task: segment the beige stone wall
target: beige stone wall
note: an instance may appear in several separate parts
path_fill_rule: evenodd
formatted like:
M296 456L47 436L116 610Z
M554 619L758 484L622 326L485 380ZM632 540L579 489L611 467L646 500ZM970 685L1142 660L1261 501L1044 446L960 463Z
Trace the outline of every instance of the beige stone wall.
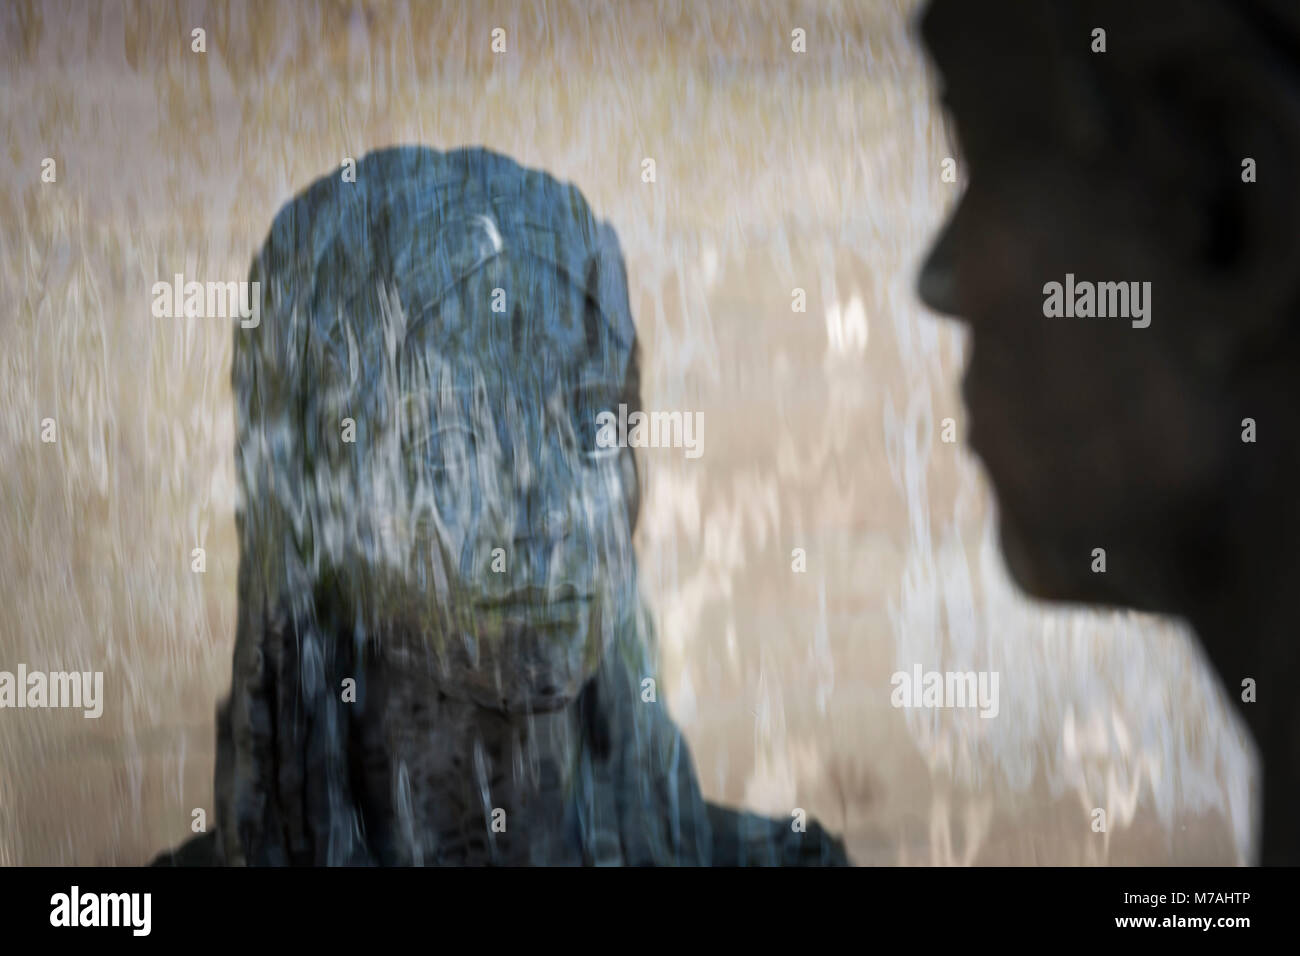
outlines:
M645 355L647 407L705 413L704 457L653 449L644 458L650 488L639 534L644 588L663 641L662 690L689 738L707 795L785 817L800 806L846 837L857 863L1234 863L1248 859L1254 760L1181 629L1160 619L1036 608L1011 590L997 555L986 482L964 447L939 441L941 419L963 420L957 390L965 338L957 327L924 314L911 292L918 257L959 187L940 182L939 161L950 152L910 25L914 4L889 0L365 3L289 1L224 4L17 2L0 15L0 514L0 669L103 670L107 705L98 721L61 711L0 710L0 863L136 864L188 836L192 808L210 808L214 705L227 686L236 594L230 330L221 320L154 319L150 285L173 274L241 280L277 209L298 190L348 157L390 144L485 145L575 182L621 237ZM1000 715L892 708L890 675L913 667L1000 672ZM489 32L506 29L508 54L490 53ZM207 29L207 54L190 52L192 28ZM44 417L57 419L58 443L40 443ZM807 54L790 52L792 28L807 30ZM191 573L190 551L206 548L207 574ZM57 183L39 182L45 156L57 160ZM641 183L642 158L656 159L657 182ZM1093 833L1091 810L1108 811L1108 833ZM807 290L807 313L791 312L793 288ZM807 572L792 572L792 549L805 549Z

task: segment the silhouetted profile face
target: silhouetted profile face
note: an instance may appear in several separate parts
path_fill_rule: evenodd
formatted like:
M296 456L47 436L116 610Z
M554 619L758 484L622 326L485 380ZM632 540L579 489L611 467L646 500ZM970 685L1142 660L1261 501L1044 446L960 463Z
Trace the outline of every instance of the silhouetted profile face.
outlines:
M919 291L930 307L966 319L972 331L964 388L969 442L984 462L997 493L1004 553L1015 580L1034 595L1169 610L1179 589L1221 576L1234 507L1272 463L1242 442L1243 420L1294 404L1294 303L1296 194L1286 181L1295 173L1298 105L1259 22L1223 3L1035 3L938 0L927 11L922 28L956 126L969 183L924 266ZM1138 283L1145 315L1098 316L1044 315L1049 283L1067 285L1083 283ZM1259 182L1242 182L1245 157L1256 160ZM1106 53L1092 52L1094 28L1105 28ZM1093 551L1106 549L1106 574L1093 573Z
M549 710L574 700L612 639L619 615L636 604L631 530L637 504L635 466L625 449L596 448L596 414L636 399L632 333L622 262L612 230L594 220L577 190L488 152L396 150L372 155L357 169L369 190L354 194L328 180L298 201L309 209L318 193L334 205L279 219L266 256L277 256L279 236L312 271L295 286L289 268L280 288L310 305L292 307L271 297L289 338L286 352L304 351L295 392L284 397L286 419L303 421L302 504L289 503L283 511L303 510L309 532L296 538L318 604L341 627L446 694L504 711ZM274 448L280 433L275 418L262 412L259 441ZM272 462L293 462L295 455L272 452ZM295 327L303 313L311 315L308 331ZM250 440L243 455L261 454ZM318 234L304 239L302 222Z

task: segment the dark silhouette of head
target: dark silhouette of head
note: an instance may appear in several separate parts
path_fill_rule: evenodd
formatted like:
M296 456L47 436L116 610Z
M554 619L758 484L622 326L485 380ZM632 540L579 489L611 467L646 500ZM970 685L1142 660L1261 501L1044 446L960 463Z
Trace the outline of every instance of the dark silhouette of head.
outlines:
M1012 577L1032 596L1181 614L1191 620L1228 693L1239 696L1243 679L1258 681L1258 703L1242 705L1265 760L1263 859L1300 858L1294 813L1281 808L1295 797L1297 707L1289 680L1300 677L1286 597L1296 565L1294 486L1300 459L1294 428L1300 382L1300 191L1300 7L1280 0L1150 0L1064 0L1048 3L935 1L921 23L960 142L969 183L923 268L918 289L931 308L963 318L973 330L963 393L969 414L968 436L996 488L1003 551Z

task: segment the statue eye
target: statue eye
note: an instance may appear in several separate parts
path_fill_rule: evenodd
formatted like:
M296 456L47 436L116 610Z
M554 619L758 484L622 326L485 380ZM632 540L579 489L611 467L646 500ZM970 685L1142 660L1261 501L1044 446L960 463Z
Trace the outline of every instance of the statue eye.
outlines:
M436 425L409 439L406 446L408 456L431 475L440 476L450 473L454 474L466 469L475 457L478 443L474 430L462 425L440 426Z
M571 412L573 428L579 450L589 459L599 459L618 454L619 448L601 447L598 443L600 428L597 417L608 411L617 420L619 412L619 389L609 383L597 382L580 386L573 391L571 401Z

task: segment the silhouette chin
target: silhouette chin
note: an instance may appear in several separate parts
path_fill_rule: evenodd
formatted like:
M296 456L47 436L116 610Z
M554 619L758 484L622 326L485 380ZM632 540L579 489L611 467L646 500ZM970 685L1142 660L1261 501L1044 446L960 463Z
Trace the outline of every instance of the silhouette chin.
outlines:
M999 516L999 540L1001 553L1010 578L1023 593L1037 600L1060 603L1108 604L1106 595L1099 592L1094 581L1086 573L1069 574L1058 549L1044 542L1035 542L1005 510L1001 509Z

